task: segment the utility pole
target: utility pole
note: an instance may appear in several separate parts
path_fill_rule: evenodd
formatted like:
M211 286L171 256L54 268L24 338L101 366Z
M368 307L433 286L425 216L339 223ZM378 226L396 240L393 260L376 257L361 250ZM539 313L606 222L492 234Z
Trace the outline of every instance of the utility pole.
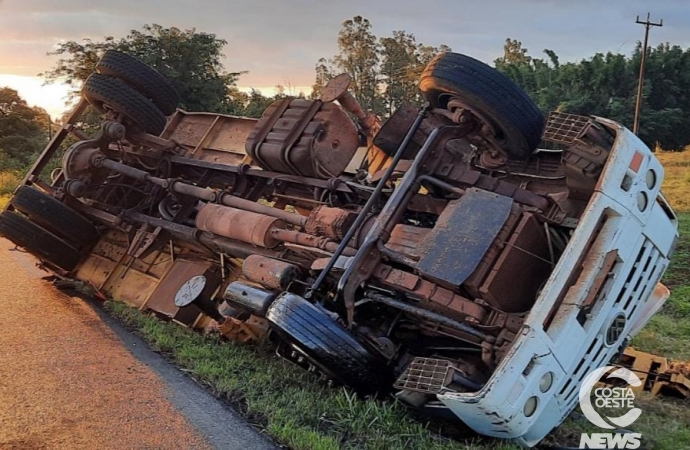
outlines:
M637 16L636 21L637 24L641 24L645 26L645 34L641 59L637 94L634 119L633 133L637 135L639 126L639 118L642 98L642 94L644 78L644 74L649 32L650 28L654 26L663 27L663 20L661 20L657 23L650 22L650 13L648 13L646 21L640 21L639 16Z

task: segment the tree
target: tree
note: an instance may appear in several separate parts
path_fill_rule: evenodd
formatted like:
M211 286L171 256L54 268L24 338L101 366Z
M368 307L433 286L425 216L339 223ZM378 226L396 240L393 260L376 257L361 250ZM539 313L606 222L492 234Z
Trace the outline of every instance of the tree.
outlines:
M316 75L310 98L318 98L321 90L329 80L339 73L347 73L352 77L351 91L365 110L371 111L383 117L390 115L403 101L421 104L421 97L416 86L420 74L431 59L439 52L450 51L449 47L442 45L438 47L426 46L417 42L414 35L405 31L394 31L391 37L378 38L373 34L371 22L361 16L357 16L344 22L338 37L339 53L331 59L321 58L317 61L315 68Z
M412 101L417 97L416 78L413 74L420 72L420 62L417 57L417 44L414 35L403 31L394 31L392 37L385 37L380 39L381 49L381 61L380 74L385 84L384 95L388 115L392 114L395 108L405 101Z
M0 161L3 169L14 168L28 164L45 145L47 138L49 116L46 111L41 108L28 106L25 100L20 97L17 91L10 88L0 88Z
M597 115L617 120L628 127L632 127L639 67L642 49L639 43L631 56L611 53L598 53L588 59L562 64L553 50L544 50L547 60L531 57L519 41L507 39L504 48L504 56L495 61L496 68L510 77L528 93L545 112L556 110L583 115ZM639 136L652 148L658 142L665 148L678 149L690 144L690 50L666 43L648 50L645 81L643 91Z
M379 59L379 46L376 36L371 32L372 27L371 23L361 16L356 16L352 19L346 20L338 36L338 45L341 52L334 57L333 61L336 67L342 72L348 73L352 78L352 86L353 94L365 110L376 110L379 105L379 82L377 70Z
M106 50L112 49L124 52L138 58L158 71L169 79L179 92L182 98L181 107L190 111L233 112L237 106L231 97L238 78L243 72L226 72L221 61L223 57L222 49L228 43L214 34L200 32L195 29L181 30L175 27L167 28L154 24L144 26L142 31L132 30L129 35L118 40L111 36L105 37L101 42L85 39L81 42L71 41L59 44L56 50L49 54L61 56L53 69L43 74L47 82L61 80L74 87L72 94L77 96L82 84L93 71L99 59Z
M248 95L247 101L242 110L241 115L247 117L252 117L256 118L261 117L265 109L278 99L286 95L280 93L275 97L269 98L262 95L261 92L255 89L251 89L251 91Z
M528 50L522 47L522 42L508 38L507 37L504 47L504 56L496 60L496 65L514 65L529 64L532 59L528 54Z
M399 31L393 31L392 37L385 37L380 39L381 52L380 76L384 86L384 96L387 115L391 114L404 102L420 105L424 102L417 87L418 79L426 66L437 53L451 51L450 47L443 45L439 47L427 46L416 42L415 36L400 29Z
M324 58L320 58L317 62L315 68L316 75L314 84L312 86L312 91L310 97L312 99L318 99L321 91L328 81L336 75L333 72L332 64Z

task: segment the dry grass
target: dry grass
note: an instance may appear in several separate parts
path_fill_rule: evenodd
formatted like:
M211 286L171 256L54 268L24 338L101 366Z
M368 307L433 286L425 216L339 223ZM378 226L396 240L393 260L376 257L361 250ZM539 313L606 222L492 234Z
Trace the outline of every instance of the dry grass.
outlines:
M677 211L690 211L690 148L688 151L674 152L658 151L656 155L662 163L665 169L665 175L662 190L672 207Z
M20 182L23 176L17 172L13 171L0 171L0 208L4 208L10 198L16 187Z

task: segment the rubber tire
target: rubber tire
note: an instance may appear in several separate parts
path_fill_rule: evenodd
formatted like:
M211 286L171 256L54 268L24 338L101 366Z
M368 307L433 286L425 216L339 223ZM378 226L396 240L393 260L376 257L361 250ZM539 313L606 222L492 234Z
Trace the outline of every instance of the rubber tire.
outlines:
M274 329L286 340L295 344L309 356L333 374L337 380L361 393L371 393L381 390L389 380L383 369L383 363L359 343L355 338L324 312L306 300L294 294L285 293L278 297L269 308L266 318L272 323Z
M445 108L449 96L457 96L467 106L486 118L492 118L493 126L502 132L502 147L509 156L522 159L528 157L540 143L545 123L544 115L529 96L508 77L482 62L462 54L448 52L437 55L427 66L420 77L419 86L424 98L435 108Z
M85 99L100 111L104 111L104 103L116 111L121 113L147 133L158 136L166 126L166 117L154 104L135 89L122 80L97 73L92 73L86 81L82 89L82 94Z
M80 261L81 255L76 249L63 240L18 213L10 211L1 211L0 216L0 234L8 239L18 246L25 248L28 252L49 263L68 272L72 271Z
M98 232L93 224L83 216L55 198L44 192L30 186L25 185L18 187L9 203L17 210L28 216L30 220L45 229L64 239L77 249L89 248L99 237Z
M173 85L161 74L143 62L127 54L113 50L107 50L96 66L96 71L101 74L121 79L133 87L150 100L167 116L174 113L180 101L180 95Z

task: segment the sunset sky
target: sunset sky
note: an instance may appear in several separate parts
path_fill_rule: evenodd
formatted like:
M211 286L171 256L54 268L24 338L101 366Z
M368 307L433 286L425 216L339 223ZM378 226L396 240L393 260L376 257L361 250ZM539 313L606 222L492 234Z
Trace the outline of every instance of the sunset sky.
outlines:
M307 90L313 81L314 64L319 57L330 57L337 52L337 34L343 21L360 14L371 21L376 35L385 36L398 28L414 33L419 42L431 45L447 44L455 50L488 62L501 55L504 40L509 37L522 41L532 55L539 56L544 48L554 49L563 61L576 60L606 51L630 53L643 34L643 27L634 23L636 15L645 16L649 9L653 20L664 19L664 27L652 29L650 40L652 45L667 41L685 47L690 46L690 3L686 0L619 0L615 1L573 0L472 0L394 0L373 1L355 0L331 2L324 0L110 0L0 0L0 86L13 86L32 104L41 105L56 117L64 108L65 86L43 86L38 74L52 67L56 58L45 55L60 41L102 38L106 35L121 37L147 23L158 23L166 27L195 28L227 40L225 66L230 71L248 70L239 83L243 88L255 87L269 94L276 83Z

